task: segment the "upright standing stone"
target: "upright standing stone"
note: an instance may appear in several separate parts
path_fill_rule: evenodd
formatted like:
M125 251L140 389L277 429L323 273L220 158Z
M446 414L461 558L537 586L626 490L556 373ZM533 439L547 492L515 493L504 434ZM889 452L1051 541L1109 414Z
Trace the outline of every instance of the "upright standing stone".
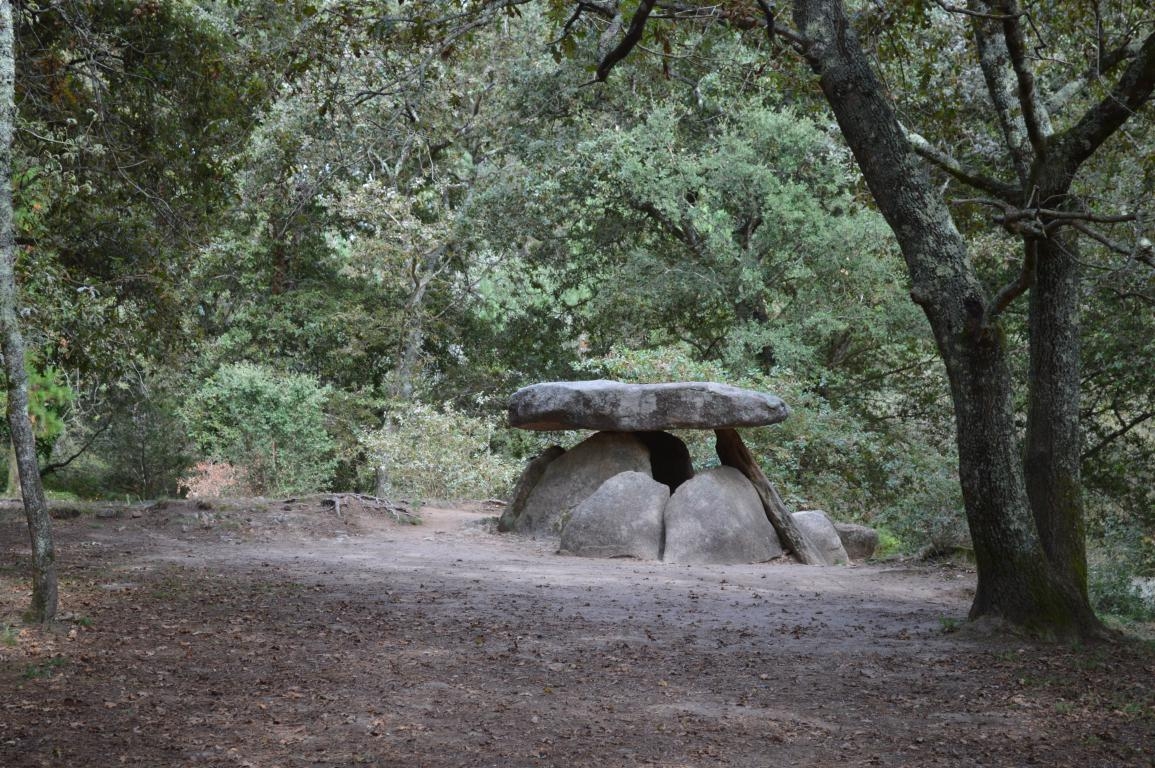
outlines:
M577 506L562 531L560 549L575 555L593 557L633 557L645 560L660 560L663 526L663 510L670 496L669 487L646 474L638 472L624 472L609 478L596 491Z
M810 542L814 544L821 553L827 565L845 564L850 561L837 530L824 511L819 510L797 511L792 515L794 522Z
M573 510L611 477L625 471L651 472L649 450L639 438L627 433L599 432L550 462L538 482L530 492L523 509L511 526L514 531L535 536L558 536Z
M548 465L566 452L559 446L555 445L548 448L529 462L523 471L514 489L508 505L498 521L498 531L507 532L514 530L517 520L522 514L532 491L541 480Z
M679 487L665 507L665 541L663 559L668 562L699 564L735 564L763 562L781 556L784 552L775 532L764 512L762 504L751 482L737 469L722 466L699 474Z
M872 557L879 543L879 536L877 531L867 526L858 524L834 522L834 526L849 558L856 561L864 561Z

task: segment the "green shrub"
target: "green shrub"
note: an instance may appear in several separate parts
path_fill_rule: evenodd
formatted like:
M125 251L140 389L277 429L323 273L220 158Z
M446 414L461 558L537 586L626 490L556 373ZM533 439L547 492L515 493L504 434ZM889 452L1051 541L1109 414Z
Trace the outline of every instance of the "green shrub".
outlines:
M1114 616L1133 621L1148 621L1155 620L1155 604L1144 596L1134 581L1134 573L1125 560L1106 560L1091 564L1089 572L1089 590L1092 603L1097 612Z
M871 559L880 560L884 560L907 552L909 548L904 542L886 527L877 527L877 531L879 538L879 542Z
M143 373L136 381L99 389L88 398L82 398L76 411L68 420L63 436L56 443L51 461L68 464L45 476L45 485L53 492L81 498L157 498L177 495L178 480L192 462L191 449L184 423L179 414L179 403L184 399L174 377Z
M285 495L325 489L332 480L336 463L333 441L326 429L324 409L328 392L311 377L295 374L285 374L261 365L240 363L222 366L188 401L183 411L190 435L209 461L230 463L243 473L245 486L254 493Z
M410 499L453 499L503 497L507 493L520 468L520 462L497 454L491 448L497 428L496 421L471 416L446 405L439 408L424 403L407 403L388 410L386 427L362 434L362 443L373 467L380 468L383 482L379 492Z

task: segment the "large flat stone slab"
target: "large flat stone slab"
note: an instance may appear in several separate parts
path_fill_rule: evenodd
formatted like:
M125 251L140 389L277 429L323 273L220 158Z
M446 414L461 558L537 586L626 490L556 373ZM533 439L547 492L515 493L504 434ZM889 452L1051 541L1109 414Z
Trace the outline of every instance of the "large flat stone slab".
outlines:
M650 431L670 429L712 429L762 426L784 421L789 415L789 409L781 399L772 395L713 382L682 382L655 384L629 384L605 380L542 383L520 389L511 396L509 404L509 422L511 426L531 430L586 429L616 431Z

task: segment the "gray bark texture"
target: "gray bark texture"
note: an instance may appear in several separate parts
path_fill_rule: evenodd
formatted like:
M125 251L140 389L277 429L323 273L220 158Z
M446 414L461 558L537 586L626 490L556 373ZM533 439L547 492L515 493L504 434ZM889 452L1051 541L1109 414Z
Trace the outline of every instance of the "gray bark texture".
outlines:
M1064 569L1054 567L1039 536L1013 420L1011 375L1004 341L994 307L973 270L965 242L901 128L883 85L871 68L838 0L795 0L795 21L806 43L804 55L820 79L820 85L880 209L898 239L912 282L912 298L922 307L930 323L949 378L955 413L962 490L979 572L978 586L971 612L972 618L997 617L1050 635L1071 637L1096 635L1102 631L1083 591Z
M1079 277L1077 239L1059 233L1053 238L1038 241L1039 256L1030 296L1028 326L1030 335L1027 427L1025 436L1024 467L1028 496L1042 545L1051 563L1086 596L1087 582L1083 498L1081 484L1080 377Z
M30 613L34 621L45 622L53 620L57 611L58 595L54 547L51 526L35 453L35 440L28 413L28 380L24 364L24 345L17 313L17 290L15 280L15 239L11 180L12 168L12 144L16 114L14 101L15 55L12 9L10 0L0 0L0 339L7 381L7 416L20 477L23 500L31 539L33 574L33 589Z

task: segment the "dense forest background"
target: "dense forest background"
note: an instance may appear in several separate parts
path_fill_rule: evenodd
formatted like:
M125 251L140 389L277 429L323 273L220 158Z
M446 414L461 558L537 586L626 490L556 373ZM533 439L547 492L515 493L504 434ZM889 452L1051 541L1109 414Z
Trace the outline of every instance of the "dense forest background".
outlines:
M501 497L523 462L551 441L576 442L576 436L518 434L503 427L504 400L516 387L543 380L605 377L638 382L711 378L777 393L795 410L792 420L745 438L790 503L879 527L887 553L959 553L967 549L948 384L895 243L811 77L786 48L741 19L651 27L639 49L604 82L594 82L612 22L561 3L428 3L291 0L87 2L16 3L18 123L14 151L18 262L42 470L50 492L86 498L295 494L324 489L356 489L405 498ZM1150 610L1133 590L1133 578L1155 576L1155 277L1150 244L1155 142L1150 119L1133 123L1081 178L1081 195L1127 213L1091 232L1082 249L1083 461L1093 594L1100 610L1140 617ZM930 56L965 35L966 18L933 2L857 6L859 33L885 77L900 85L902 116L939 146L981 155L994 129L977 118L980 73L964 58ZM996 284L1015 275L1018 234L961 186L954 202L979 272ZM1049 19L1054 57L1040 57L1041 76L1061 77L1070 51L1086 50L1095 19L1137 36L1153 22L1145 4L1098 3L1093 15ZM1025 303L1009 306L1002 325L1020 373L1027 369ZM701 467L713 448L687 434Z

